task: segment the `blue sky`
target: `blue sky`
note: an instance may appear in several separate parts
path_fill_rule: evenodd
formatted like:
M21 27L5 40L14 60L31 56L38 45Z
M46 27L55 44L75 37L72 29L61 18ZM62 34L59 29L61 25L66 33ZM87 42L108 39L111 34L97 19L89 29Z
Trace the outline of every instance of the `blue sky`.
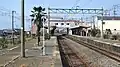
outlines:
M32 7L36 6L40 6L39 5L44 7L46 8L50 7L59 8L70 8L76 5L73 4L77 3L77 6L80 6L82 8L99 8L104 7L106 9L112 8L112 5L117 4L119 4L120 2L120 0L25 0L25 15L28 16L30 15L30 10L31 12ZM4 8L8 10L5 10L8 12L10 10L15 10L20 16L20 9L21 3L20 5L21 0L1 0L0 4L0 8ZM7 28L11 28L11 17L9 16L1 16L0 14L0 23L1 23L0 25L0 29ZM20 27L20 20L16 19L15 20L15 27L21 28ZM26 21L26 25L25 26L26 30L28 30L30 26L30 21ZM1 13L1 11L3 12L5 11L0 10Z

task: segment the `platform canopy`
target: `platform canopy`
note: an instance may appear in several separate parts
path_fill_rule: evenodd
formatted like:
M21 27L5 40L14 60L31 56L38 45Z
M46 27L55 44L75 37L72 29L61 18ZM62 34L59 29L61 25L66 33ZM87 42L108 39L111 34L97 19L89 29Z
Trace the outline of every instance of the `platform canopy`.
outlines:
M75 29L86 28L90 28L92 26L76 26L69 29L71 29L71 30Z

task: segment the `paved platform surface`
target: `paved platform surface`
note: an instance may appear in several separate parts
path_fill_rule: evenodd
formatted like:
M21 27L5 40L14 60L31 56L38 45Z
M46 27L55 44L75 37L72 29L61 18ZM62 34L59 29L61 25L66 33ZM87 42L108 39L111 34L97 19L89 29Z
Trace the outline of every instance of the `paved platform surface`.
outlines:
M26 58L20 58L16 60L16 61L6 67L52 67L54 65L52 64L54 60L50 57L46 56L48 57L41 57L43 56L39 57L33 56L29 56Z
M14 47L10 49L4 50L4 51L0 53L0 67L6 64L13 59L19 56L20 56L20 54L21 46L19 45L16 47ZM25 45L27 49L28 48L35 46L33 44L35 43L35 39L31 40L25 43L27 44Z
M116 40L105 39L93 37L89 37L76 35L71 35L74 36L87 38L94 40L99 41L106 43L105 42L107 43L114 44L116 43L120 45L120 41Z
M46 40L45 43L46 48L45 51L46 55L44 56L42 56L42 50L41 49L37 49L33 47L37 47L33 45L29 45L27 48L26 46L26 58L22 58L20 57L12 62L12 63L6 66L7 67L23 67L21 66L30 67L62 67L62 64L58 48L57 39L56 37L51 37L51 39L50 40ZM36 43L36 40L33 40L35 41L29 44L34 44ZM39 46L39 48L43 47L41 46Z

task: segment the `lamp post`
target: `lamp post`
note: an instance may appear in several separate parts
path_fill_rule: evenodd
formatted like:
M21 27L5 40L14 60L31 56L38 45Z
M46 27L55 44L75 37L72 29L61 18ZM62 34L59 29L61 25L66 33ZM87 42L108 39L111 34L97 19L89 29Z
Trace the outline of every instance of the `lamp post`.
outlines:
M25 57L25 38L24 35L25 37L24 32L24 0L21 0L21 57Z
M49 38L49 40L51 36L50 29L50 13L49 9L51 8L48 8L48 28Z
M45 17L43 17L43 45L42 46L43 50L43 54L41 55L45 55L45 33L44 29Z
M47 14L45 13L44 12L43 21L43 46L42 44L43 51L42 49L43 53L42 54L44 57L45 53L45 33L44 28L45 30L44 25L45 27L46 18L44 18L48 16L44 14Z

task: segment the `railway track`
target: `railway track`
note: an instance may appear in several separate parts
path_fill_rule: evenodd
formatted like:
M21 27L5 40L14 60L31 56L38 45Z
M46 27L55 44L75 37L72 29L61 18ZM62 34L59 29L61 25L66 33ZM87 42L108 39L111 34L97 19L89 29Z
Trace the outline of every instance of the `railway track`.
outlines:
M66 67L91 67L87 64L89 63L86 63L86 61L83 60L85 59L83 59L77 55L77 53L71 48L73 47L67 46L71 44L70 43L66 43L64 38L60 36L59 35L58 40L60 52L62 58L63 66Z
M88 43L80 40L81 39L76 38L78 39L74 39L67 37L68 38L78 43L87 47L100 53L118 62L120 62L120 55L113 52L109 51L106 49L104 49L94 45Z

